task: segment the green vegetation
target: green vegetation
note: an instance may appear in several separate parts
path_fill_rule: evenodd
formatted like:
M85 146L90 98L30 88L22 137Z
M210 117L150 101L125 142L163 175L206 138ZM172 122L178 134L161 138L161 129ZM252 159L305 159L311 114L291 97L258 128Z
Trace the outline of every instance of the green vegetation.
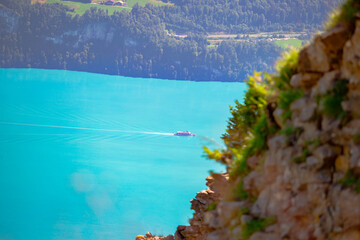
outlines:
M106 11L111 15L115 12L123 11L124 10L131 11L133 6L137 4L140 6L144 6L147 4L153 4L159 6L168 5L172 5L169 3L165 3L159 0L128 0L126 1L127 5L125 6L109 6L97 4L93 4L100 1L93 1L93 3L84 3L72 1L58 0L47 0L47 3L51 4L54 3L62 4L69 7L71 10L69 13L73 15L80 14L78 15L83 15L84 13L92 8L100 9Z
M275 223L276 221L277 220L273 218L269 218L263 219L259 218L257 219L253 219L246 223L242 228L242 234L241 234L243 239L247 239L254 233L259 231L263 231L266 227Z
M245 191L243 179L252 171L247 164L248 157L255 156L261 158L262 153L267 150L267 140L269 136L274 135L279 131L277 124L268 115L272 105L278 106L287 110L293 101L303 96L302 90L294 90L290 85L291 76L297 72L298 56L298 50L292 49L284 54L283 58L276 64L277 74L264 74L262 79L262 74L256 73L247 80L248 89L244 98L244 103L236 102L234 107L230 107L231 115L226 132L222 137L227 147L227 150L211 152L205 147L208 158L213 158L217 160L222 158L221 154L232 155L227 157L233 159L229 172L232 185L233 194L230 200L242 200L255 201L258 197ZM241 239L247 239L255 232L264 230L269 225L274 223L276 219L254 219L242 225L242 231ZM303 130L289 126L280 133L289 136L291 135L298 135ZM304 161L309 154L309 150L306 147L298 161ZM239 212L239 216L248 213L249 209L243 209Z
M270 125L268 121L268 117L265 115L261 115L254 126L251 141L250 139L249 144L246 148L246 151L248 156L252 155L256 155L260 153L261 153L261 151L266 149L266 141L268 136L275 133L277 129L275 125L271 126Z
M157 6L161 6L168 5L172 6L173 4L169 3L171 2L166 3L160 0L126 0L126 2L129 8L131 8L136 4L138 4L140 6L145 6L147 4L152 4Z
M319 26L328 10L338 0L300 0L301 4L296 4L291 0L269 0L265 6L262 1L190 0L127 0L128 8L98 5L99 0L92 0L94 4L84 3L90 0L48 0L48 4L33 4L29 6L29 1L15 0L2 0L2 4L11 15L19 17L17 30L6 21L1 31L2 35L0 43L0 67L28 67L75 70L126 76L205 81L242 81L256 69L273 73L273 63L278 58L281 48L274 44L263 40L265 36L280 37L300 37L293 33L300 32L306 34ZM207 37L207 33L226 33L224 34L209 34L222 37L232 35L240 38L216 42L216 47L212 47L211 42ZM246 36L253 36L256 40L252 41ZM306 13L307 19L302 18Z
M348 80L347 80L342 79L337 81L335 87L324 95L320 96L318 100L321 105L322 103L324 113L329 116L339 119L343 118L347 115L346 114L341 105L341 102L345 100L346 99L346 95L348 91Z
M299 89L291 89L284 91L280 92L279 97L279 104L280 108L285 109L291 108L290 107L291 103L300 98L303 96L303 91L302 91Z
M299 52L296 48L290 48L288 52L285 52L281 61L279 61L276 67L278 74L272 77L274 91L278 91L278 98L277 103L280 108L284 110L284 112L282 116L283 120L291 118L292 114L290 107L291 103L303 96L303 91L300 89L293 89L290 84L290 80L293 75L297 73L298 56Z
M156 11L163 8L147 5L143 7L134 4L131 12L125 11L116 11L111 15L100 9L93 8L82 15L72 16L68 14L69 8L61 4L30 4L25 1L17 0L5 0L1 3L15 16L19 16L18 31L12 32L12 27L5 28L0 43L0 67L23 67L62 69L121 75L126 76L205 81L241 81L256 68L272 71L272 64L278 56L281 48L275 48L272 43L264 42L233 42L227 41L221 42L217 48L208 48L208 43L205 35L188 33L185 38L168 35L163 22Z
M325 23L325 27L323 27L327 30L333 27L338 23L340 22L348 24L354 24L356 17L356 13L360 11L360 1L358 0L346 0L342 5L340 9L336 9L329 17L328 21Z
M290 80L293 75L297 74L298 58L298 50L292 48L289 52L285 53L282 60L278 62L276 68L277 74L264 74L264 81L258 81L261 80L260 74L250 77L248 83L248 90L245 96L243 105L236 100L235 107L230 108L232 116L231 117L226 132L223 138L228 150L215 152L216 158L221 158L219 153L232 155L232 163L229 167L230 181L232 185L233 195L233 199L251 201L251 199L256 199L255 193L245 191L244 186L244 178L252 171L247 164L249 158L255 156L261 159L263 151L266 151L266 141L270 135L274 135L279 133L291 137L300 135L303 129L289 126L279 131L274 122L273 116L269 115L278 107L284 110L285 114L285 118L291 117L290 107L293 102L304 95L303 90L293 88L290 84ZM335 81L335 86L325 94L319 97L318 103L322 105L324 114L337 118L344 118L346 114L341 106L341 102L345 100L348 90L348 80L340 79ZM276 219L253 219L245 223L240 223L242 228L242 233L239 239L247 239L255 232L262 231L269 225L274 223ZM345 187L350 187L360 194L360 174L350 171L338 182ZM305 141L305 145L299 154L299 156L293 160L296 163L303 163L310 154L312 150L318 147L321 143L321 138ZM359 134L354 134L354 143L359 142ZM248 210L239 210L239 216L245 214ZM360 5L360 0L355 2Z
M117 7L109 6L94 4L77 2L58 0L47 0L47 3L51 4L55 3L62 4L70 8L71 10L69 13L73 15L80 14L78 15L83 15L84 13L92 8L100 9L108 12L108 14L112 14L115 12L125 10L123 9L132 10L126 7Z
M258 118L264 113L267 102L266 98L267 92L266 86L262 82L261 75L257 72L254 76L250 77L247 82L248 90L245 96L243 104L238 101L235 101L235 107L230 107L230 111L233 116L229 119L228 126L226 133L222 137L226 144L231 147L242 147L249 136L249 132L253 127L257 121Z
M302 151L302 152L301 156L297 157L293 160L296 163L301 163L306 162L306 158L309 156L309 152L310 152L308 148L304 148Z
M302 97L303 95L303 91L299 89L288 89L290 90L285 90L281 91L279 95L279 107L285 110L282 116L283 120L290 119L291 119L292 113L292 112L290 109L290 105L296 100Z
M215 161L221 162L221 161L223 154L222 152L217 149L213 150L213 151L208 148L209 147L203 146L204 154L205 152L205 157L209 158L210 159L217 160Z
M291 46L296 48L300 48L302 46L303 40L295 39L288 39L286 40L275 40L274 42L276 45L286 49L287 48L291 47Z
M353 135L353 140L355 144L359 145L360 143L360 134L357 133Z
M279 95L277 102L278 106L286 110L289 108L291 103L298 98L302 97L303 93L301 90L294 90L290 85L290 77L297 72L297 61L298 51L293 49L283 55L283 59L277 64L278 74L274 75L266 75L262 81L261 75L257 73L247 81L248 89L245 96L243 105L237 101L235 107L230 107L230 111L233 116L229 119L227 131L223 136L223 139L228 148L228 151L209 151L206 149L207 156L217 160L221 159L221 154L232 154L233 163L230 169L230 178L235 179L238 177L244 178L250 171L247 165L247 159L251 156L260 154L267 148L266 143L268 136L274 134L278 131L277 125L269 120L267 113L268 99L275 94ZM236 186L234 190L234 197L237 199L246 199L249 197L243 188L241 180Z
M312 146L310 147L315 148L321 145L321 139L317 138L318 139L313 139L310 141L306 141L306 146Z
M223 137L224 141L231 150L234 156L234 162L229 176L244 176L249 171L246 162L247 158L252 155L259 154L262 150L266 149L266 140L268 135L273 134L277 129L267 121L266 112L268 87L266 80L262 80L260 74L256 74L247 81L248 89L244 99L244 105L237 102L235 108L230 108L232 116L229 120L229 124L226 133Z
M243 183L241 180L235 187L234 190L234 200L240 201L243 200L247 200L249 198L249 194L244 190Z
M349 170L344 177L340 181L339 179L339 183L346 187L350 187L354 189L356 193L360 193L360 177L356 175L353 171Z
M296 142L303 130L302 128L289 126L285 128L280 130L280 134L287 136L287 143L288 145L292 145Z
M250 213L250 209L247 207L245 208L240 209L239 214L240 215L246 214Z
M210 0L171 0L175 7L165 7L164 21L167 29L171 29L180 34L195 30L198 32L205 32L210 33L221 32L239 35L263 32L279 33L290 32L303 32L312 29L321 29L321 23L326 19L327 13L333 6L334 8L339 1L327 0L300 0L295 2L292 0L268 0L265 2L260 0L246 1ZM308 17L304 18L305 14Z
M302 129L297 127L293 127L289 126L291 127L286 127L286 128L281 130L280 133L286 135L286 136L290 136L294 134L299 134L302 130Z
M273 84L273 88L278 91L279 89L280 91L289 90L293 88L290 86L290 80L293 75L297 73L298 57L299 52L298 50L294 48L290 48L289 51L284 52L281 60L277 62L275 68L277 72L278 73L274 76L269 76L272 80Z
M207 211L211 211L216 209L218 203L217 202L214 202L210 203L207 209Z

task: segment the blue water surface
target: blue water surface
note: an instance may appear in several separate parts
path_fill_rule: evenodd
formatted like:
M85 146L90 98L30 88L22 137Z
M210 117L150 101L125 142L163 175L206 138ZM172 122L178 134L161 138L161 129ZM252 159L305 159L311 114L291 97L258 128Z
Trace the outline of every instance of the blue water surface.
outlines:
M187 224L192 214L189 201L198 192L206 188L205 179L209 170L222 171L224 167L203 157L202 146L206 145L212 148L222 147L221 135L225 130L227 120L230 115L228 106L236 99L242 100L245 88L244 83L198 82L135 78L56 70L26 69L0 69L0 240L95 239L134 240L135 236L149 231L156 234L174 234L177 225ZM181 137L170 135L173 131L187 131L195 133L197 137Z

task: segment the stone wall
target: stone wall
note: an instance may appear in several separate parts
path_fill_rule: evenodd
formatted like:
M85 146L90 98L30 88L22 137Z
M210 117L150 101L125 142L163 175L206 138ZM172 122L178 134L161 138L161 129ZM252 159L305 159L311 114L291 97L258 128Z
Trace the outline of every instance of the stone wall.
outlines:
M283 109L275 105L274 111L268 111L268 121L274 121L280 130L267 138L267 152L247 158L247 166L251 171L244 177L230 180L227 173L213 174L206 179L209 189L199 192L191 202L191 207L195 212L189 226L178 226L175 235L164 238L156 238L150 235L142 239L209 240L236 240L240 239L261 240L289 239L294 240L326 240L360 240L360 17L350 24L339 23L328 31L316 37L310 45L301 50L299 54L297 72L291 77L290 84L292 88L302 90L303 96L290 104L291 116L287 121L282 117ZM244 190L252 196L256 197L240 201L235 200L228 195L241 180ZM284 131L290 126L292 130L285 135Z

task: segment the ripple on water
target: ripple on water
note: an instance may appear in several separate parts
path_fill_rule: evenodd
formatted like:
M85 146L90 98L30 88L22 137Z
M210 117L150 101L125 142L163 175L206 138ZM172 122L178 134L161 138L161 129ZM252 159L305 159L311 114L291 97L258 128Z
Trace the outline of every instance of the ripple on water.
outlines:
M239 83L194 82L151 79L141 79L66 71L33 69L0 69L1 84L0 89L0 192L4 193L0 199L0 239L112 239L131 240L138 234L149 231L167 235L174 232L177 225L186 224L191 213L189 199L205 187L204 180L211 168L219 171L224 168L203 158L202 145L217 148L222 147L220 138L229 116L228 107L236 99L241 99L246 86ZM193 131L197 137L183 137L171 136L172 131Z

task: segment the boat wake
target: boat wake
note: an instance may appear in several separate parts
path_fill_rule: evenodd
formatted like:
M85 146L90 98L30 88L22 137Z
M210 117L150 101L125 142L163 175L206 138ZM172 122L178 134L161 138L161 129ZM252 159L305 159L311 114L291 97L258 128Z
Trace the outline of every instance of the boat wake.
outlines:
M55 125L33 124L27 123L9 122L0 122L0 124L7 125L27 126L34 127L41 127L52 128L71 129L84 130L97 131L110 132L129 133L147 134L156 135L161 135L170 136L174 134L172 133L152 132L144 131L132 131L113 129L94 128L82 127L67 126Z

